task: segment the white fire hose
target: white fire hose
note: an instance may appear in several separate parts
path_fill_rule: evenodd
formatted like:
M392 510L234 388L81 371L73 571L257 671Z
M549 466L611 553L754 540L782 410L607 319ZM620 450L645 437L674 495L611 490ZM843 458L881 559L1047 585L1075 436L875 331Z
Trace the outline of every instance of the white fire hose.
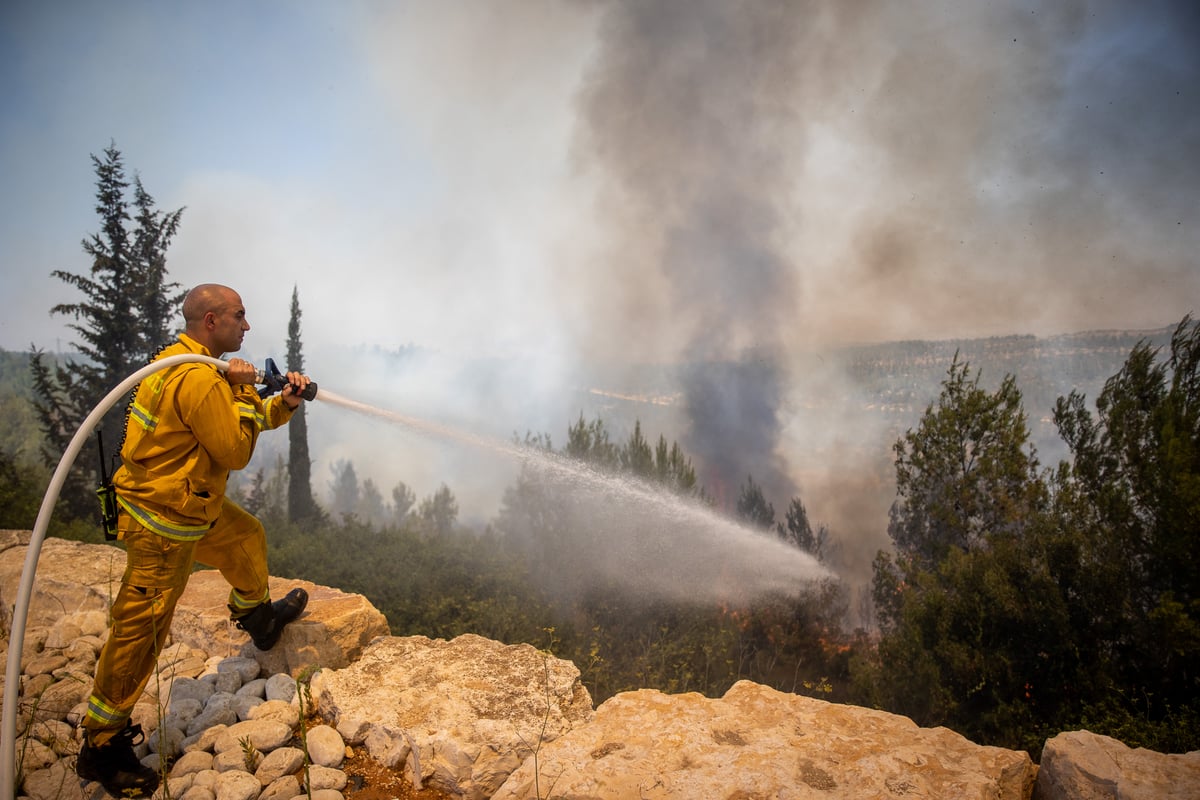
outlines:
M15 758L17 711L24 637L37 563L52 511L69 471L84 443L109 409L122 399L146 376L163 369L183 363L209 363L224 371L228 371L229 363L212 357L196 354L179 354L159 359L138 370L109 392L81 424L65 451L52 477L40 508L28 547L11 622L3 703L3 726L0 736L0 789L5 800L13 800L16 790Z

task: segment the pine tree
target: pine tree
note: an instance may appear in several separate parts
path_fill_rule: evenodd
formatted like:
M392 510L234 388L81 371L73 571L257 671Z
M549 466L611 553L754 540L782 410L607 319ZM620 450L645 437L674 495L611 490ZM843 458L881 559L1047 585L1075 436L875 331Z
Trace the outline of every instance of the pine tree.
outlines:
M771 529L776 525L774 506L766 500L761 488L753 480L748 474L746 484L741 489L736 505L736 513L738 517L756 528Z
M96 210L101 219L101 231L83 240L82 247L92 261L87 275L58 270L50 274L82 291L84 300L54 306L50 313L68 315L76 321L68 325L81 339L72 345L79 358L61 360L51 366L36 347L30 353L37 415L47 442L42 453L48 465L55 465L85 419L109 391L149 360L156 351L170 340L169 321L177 315L184 296L177 284L167 282L166 251L178 229L183 209L168 213L160 212L138 178L134 177L134 205L138 215L132 219L126 193L129 187L121 154L112 143L100 157L91 155L96 175ZM99 463L95 449L85 447L69 476L61 496L69 514L80 518L92 513L95 506L93 487ZM119 406L107 412L100 425L108 455L117 453L122 434L125 408Z

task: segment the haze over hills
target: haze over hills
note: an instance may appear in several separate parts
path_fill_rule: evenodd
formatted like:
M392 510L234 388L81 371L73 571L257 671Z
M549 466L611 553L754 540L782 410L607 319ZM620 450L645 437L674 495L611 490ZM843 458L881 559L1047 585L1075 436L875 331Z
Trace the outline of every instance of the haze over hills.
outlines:
M740 489L751 476L782 519L792 497L800 496L814 525L826 525L840 545L835 566L852 583L867 585L874 553L889 546L886 515L894 497L894 444L936 398L955 354L981 374L981 386L992 391L1009 372L1015 375L1023 396L1032 442L1043 465L1052 465L1067 455L1050 418L1055 400L1075 389L1086 394L1089 406L1139 341L1166 346L1175 325L1147 330L1093 331L1042 337L1019 335L974 339L857 344L806 355L787 365L787 375L778 376L756 362L671 365L588 364L561 369L548 377L539 364L484 359L454 361L434 351L410 346L391 351L349 346L307 358L314 374L338 392L368 403L507 441L531 433L548 435L554 448L564 447L569 425L600 418L614 443L627 441L637 422L652 445L661 436L680 444L697 469L698 480L720 507L732 514ZM309 430L314 460L314 489L322 495L334 461L352 460L360 479L370 475L385 497L398 480L425 497L444 482L459 500L460 520L482 528L496 514L520 467L508 460L321 408L314 405ZM743 422L752 436L767 430L773 437L769 443L747 441L745 449L769 454L740 462L711 460L743 447ZM760 410L766 421L736 416L747 408ZM277 456L264 453L255 462L269 468ZM756 405L745 400L757 390L768 400Z
M652 445L660 436L679 442L696 467L699 481L722 508L731 514L741 487L751 475L782 518L792 497L800 496L814 525L827 525L839 546L833 564L852 585L868 585L871 561L878 549L888 547L887 512L894 497L893 445L935 400L955 355L981 374L981 386L992 391L1006 374L1013 374L1022 393L1032 440L1043 465L1052 465L1067 454L1050 417L1056 399L1076 389L1086 395L1089 406L1139 341L1166 348L1175 324L1149 330L1103 330L1044 337L1017 335L975 339L858 344L810 354L788 365L787 391L763 411L775 426L770 459L750 464L748 474L726 473L703 455L739 446L739 429L710 431L693 412L696 401L680 383L685 375L713 391L750 391L761 374L755 364L591 365L547 379L536 365L489 360L453 361L430 349L344 347L305 356L312 374L334 391L377 406L509 441L528 433L548 434L555 448L565 445L567 428L581 418L602 420L613 442L625 442L638 421ZM318 404L310 406L309 438L314 461L313 486L319 500L326 501L334 463L352 461L360 480L371 479L387 499L393 486L402 481L423 498L443 484L452 489L460 505L460 521L481 528L495 516L520 467L510 459L404 431ZM27 354L7 353L0 376L0 401L28 395ZM287 437L265 436L242 481L259 469L269 471L287 457ZM11 425L0 429L5 449L28 440L28 432ZM720 426L724 399L714 396L706 405L707 420ZM256 362L273 352L243 354Z

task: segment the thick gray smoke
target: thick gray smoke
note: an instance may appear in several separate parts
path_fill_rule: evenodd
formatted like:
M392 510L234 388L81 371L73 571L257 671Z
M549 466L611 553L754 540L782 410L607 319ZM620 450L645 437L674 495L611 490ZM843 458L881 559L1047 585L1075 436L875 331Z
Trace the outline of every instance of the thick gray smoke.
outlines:
M758 4L753 8L717 0L686 3L618 3L608 7L600 27L597 59L586 75L581 98L580 155L603 176L603 196L615 236L608 258L614 268L613 285L622 289L613 299L623 329L637 331L647 350L630 356L652 359L667 351L683 364L680 379L687 422L684 445L727 509L750 474L775 497L788 498L795 490L779 454L780 406L788 380L783 337L797 312L798 272L784 251L789 221L784 205L800 130L799 109L788 99L800 67L798 56L800 18L788 3ZM648 305L644 292L658 293Z

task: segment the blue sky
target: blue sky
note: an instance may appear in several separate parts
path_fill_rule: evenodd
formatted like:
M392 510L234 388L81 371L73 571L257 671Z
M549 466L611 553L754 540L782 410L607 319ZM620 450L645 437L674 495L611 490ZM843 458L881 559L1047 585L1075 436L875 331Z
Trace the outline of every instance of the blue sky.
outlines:
M74 298L49 270L87 271L79 240L96 230L90 157L113 140L163 209L187 208L169 267L181 284L224 280L242 291L253 315L277 342L291 284L298 285L314 338L389 345L409 342L471 353L625 356L641 335L646 357L668 359L700 348L697 317L728 327L737 346L1070 331L1083 328L1154 326L1178 320L1197 296L1197 11L1188 3L915 3L902 15L881 4L775 4L671 3L151 2L10 2L2 8L0 162L7 184L0 216L0 280L13 312L0 322L0 345L13 350L70 339L48 307ZM728 221L731 246L671 242L678 231L710 232L709 214ZM765 39L753 18L773 14L782 32ZM769 330L744 322L770 298ZM757 275L747 246L770 263ZM697 247L714 263L697 269ZM712 289L680 290L691 278Z
M215 280L238 288L250 312L249 356L282 355L292 286L299 289L310 372L349 395L367 386L333 347L418 345L458 358L515 358L527 366L511 386L462 387L433 375L397 390L406 403L484 419L500 429L561 431L563 391L577 386L579 365L599 360L667 362L767 357L792 382L789 366L804 352L847 342L1156 327L1177 322L1200 299L1200 15L1196 2L772 2L378 1L54 2L7 0L0 7L0 173L5 177L0 209L0 348L65 347L73 338L49 307L78 299L50 270L88 271L79 241L98 230L90 155L115 144L163 210L186 209L168 262L172 277L185 286Z

